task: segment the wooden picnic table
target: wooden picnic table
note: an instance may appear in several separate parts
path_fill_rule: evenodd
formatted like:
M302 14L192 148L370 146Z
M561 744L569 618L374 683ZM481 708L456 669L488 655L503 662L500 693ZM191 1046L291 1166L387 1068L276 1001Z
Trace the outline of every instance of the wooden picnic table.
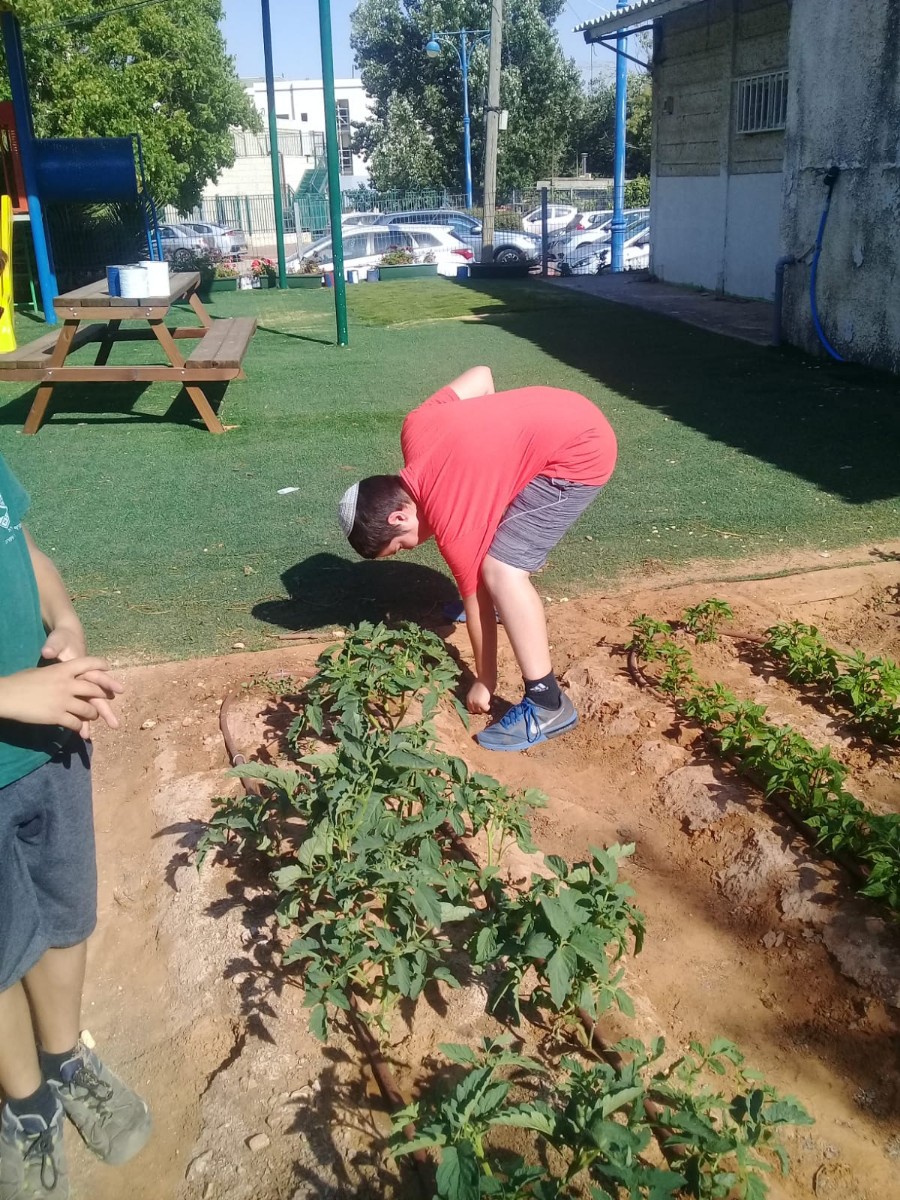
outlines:
M24 426L24 434L34 434L40 428L55 386L61 383L177 382L183 386L210 432L224 433L224 427L207 399L202 384L245 377L241 362L257 325L254 318L211 319L197 292L201 278L196 271L170 274L168 294L137 299L110 296L105 279L57 296L53 306L63 321L62 327L0 357L0 383L33 380L40 383ZM168 361L166 365L108 365L109 353L118 341L156 338ZM185 298L201 322L200 327L166 325L172 305ZM83 345L97 341L101 343L94 364L67 364L68 355ZM181 339L200 339L192 353L185 357L176 343ZM124 321L146 321L148 328L121 329Z

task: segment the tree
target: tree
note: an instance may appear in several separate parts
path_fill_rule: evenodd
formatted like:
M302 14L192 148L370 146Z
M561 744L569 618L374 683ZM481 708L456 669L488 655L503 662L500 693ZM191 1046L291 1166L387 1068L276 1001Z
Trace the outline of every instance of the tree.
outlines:
M428 155L419 154L414 162L434 164L430 184L462 191L462 105L460 63L451 46L445 46L439 59L427 59L423 49L433 30L485 29L490 14L484 0L361 0L351 19L351 41L366 89L374 100L374 117L356 130L356 145L367 160L376 187L399 186L398 156L387 143L396 137L396 124L389 131L389 116L400 98L407 102L406 114L418 131L408 136L413 146L429 147ZM582 106L578 69L564 55L551 23L563 8L565 0L505 0L501 88L501 104L509 113L508 130L499 138L498 185L501 194L511 188L533 185L539 177L559 173L568 162L570 124ZM472 54L469 76L473 177L478 179L483 152L483 108L486 93L487 53L483 43ZM410 169L406 175L410 185L425 182ZM389 162L391 175L382 173Z
M357 139L358 152L363 153L367 159L372 177L380 191L418 189L429 187L440 177L442 164L432 136L417 120L409 97L394 93L387 100L385 121L376 134L374 123L367 123L360 128Z
M598 177L612 177L613 171L615 128L615 84L613 80L598 80L585 99L582 124L573 131L572 148L575 158L585 152L588 157L588 170ZM626 174L627 178L650 173L652 84L648 75L641 73L629 73L627 84L626 121Z
M235 162L231 128L259 128L258 113L242 89L218 26L223 14L221 0L174 0L116 11L116 0L15 0L9 6L20 19L37 136L79 137L141 135L149 187L158 204L173 203L183 212L196 205L205 182ZM4 73L3 86L9 95Z

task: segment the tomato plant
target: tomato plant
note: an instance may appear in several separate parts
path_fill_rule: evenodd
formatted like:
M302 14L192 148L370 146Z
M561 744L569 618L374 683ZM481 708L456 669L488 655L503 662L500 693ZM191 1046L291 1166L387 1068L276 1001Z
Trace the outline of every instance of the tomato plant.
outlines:
M439 1047L447 1059L465 1071L454 1087L425 1096L395 1116L392 1152L397 1157L425 1147L440 1152L437 1180L438 1200L477 1200L484 1195L545 1200L584 1196L586 1188L595 1200L616 1200L622 1196L651 1200L690 1196L705 1200L761 1200L768 1194L765 1178L776 1162L785 1175L789 1164L778 1134L784 1126L812 1124L810 1117L796 1100L783 1098L744 1065L744 1059L734 1045L720 1038L707 1049L697 1043L667 1070L657 1065L665 1047L662 1038L649 1045L628 1038L615 1047L621 1066L565 1058L551 1078L544 1066L511 1050L508 1036L483 1042L480 1052L459 1044ZM536 1134L532 1162L492 1142L497 1129L516 1127ZM662 1135L668 1154L668 1167L655 1166L648 1152L654 1133ZM710 1076L727 1077L728 1091L712 1088L704 1081ZM552 1147L561 1166L551 1173L544 1145ZM411 1121L418 1136L406 1142L400 1132Z

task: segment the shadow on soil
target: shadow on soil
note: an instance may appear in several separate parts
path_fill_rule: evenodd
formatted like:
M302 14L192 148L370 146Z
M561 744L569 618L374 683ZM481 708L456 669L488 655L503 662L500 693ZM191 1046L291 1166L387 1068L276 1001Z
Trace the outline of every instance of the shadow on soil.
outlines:
M261 602L251 610L258 620L292 631L319 629L328 625L344 627L364 621L394 623L408 619L429 627L448 626L442 614L443 605L459 598L452 582L441 573L417 563L393 561L350 561L333 554L319 553L299 562L281 575L288 599Z
M504 331L531 342L552 357L593 377L598 383L705 435L812 483L850 503L863 503L900 496L900 475L896 468L896 448L900 435L900 411L895 380L886 374L812 358L793 350L763 348L695 328L676 320L584 296L580 306L549 306L538 311L501 311ZM553 287L534 282L461 282L457 285L514 304L516 288ZM488 311L482 319L489 323L494 313Z

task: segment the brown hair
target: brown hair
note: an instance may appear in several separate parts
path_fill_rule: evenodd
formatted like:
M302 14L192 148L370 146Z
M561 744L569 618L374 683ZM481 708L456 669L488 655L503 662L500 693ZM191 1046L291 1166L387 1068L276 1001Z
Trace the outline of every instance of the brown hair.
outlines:
M374 559L382 552L397 534L396 528L388 524L388 517L411 499L398 475L376 475L360 480L354 523L348 535L348 541L360 556L367 559Z

